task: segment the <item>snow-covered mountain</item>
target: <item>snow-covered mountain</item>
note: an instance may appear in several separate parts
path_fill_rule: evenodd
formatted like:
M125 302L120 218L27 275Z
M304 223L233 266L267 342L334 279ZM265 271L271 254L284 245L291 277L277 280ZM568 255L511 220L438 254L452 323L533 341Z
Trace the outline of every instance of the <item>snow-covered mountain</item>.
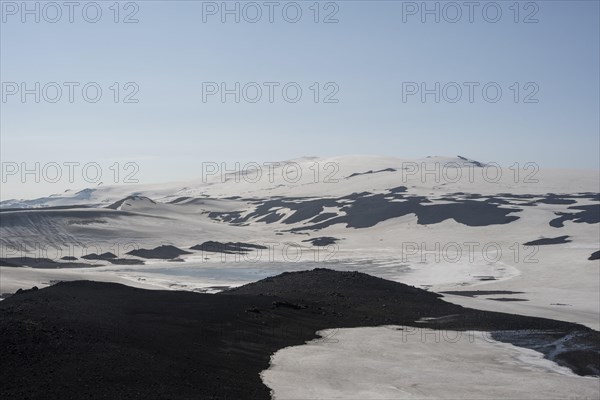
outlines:
M508 168L502 168L496 163L483 163L463 157L428 157L420 159L405 159L370 156L345 156L328 158L307 157L274 163L222 164L205 162L198 172L198 179L192 181L155 184L130 184L98 186L75 192L68 191L36 199L13 199L0 201L0 208L26 208L74 205L106 206L130 196L143 196L159 203L168 203L183 197L208 197L223 198L236 196L243 197L312 197L340 196L361 191L381 191L403 185L411 188L410 193L421 195L452 193L463 191L471 193L490 194L506 193L519 194L572 193L583 191L598 192L597 171L575 171L541 170L533 163L516 164Z
M364 236L354 230L389 227L396 229L418 225L429 228L451 220L458 230L465 227L518 226L525 214L545 212L545 229L524 239L534 240L548 229L551 234L561 233L559 227L567 221L594 223L598 219L598 175L597 171L541 171L530 165L505 169L460 157L431 157L415 160L361 156L322 159L306 158L269 165L247 165L236 171L226 171L226 166L208 165L202 173L203 177L191 182L147 185L125 185L103 186L30 200L2 201L2 243L12 245L45 243L60 246L66 241L81 243L103 239L128 239L148 246L169 240L183 246L195 244L200 232L228 238L261 238L266 235L312 235L334 229L341 236Z
M33 257L46 258L48 247L94 267L84 272L97 274L94 279L128 280L137 285L194 289L209 286L198 275L199 268L222 268L235 263L239 277L239 266L266 265L270 268L291 269L303 262L327 262L342 269L361 269L376 275L440 291L482 285L487 289L528 293L512 302L481 296L455 296L455 302L496 310L519 309L521 313L556 317L597 326L599 267L593 256L599 249L600 182L598 171L541 170L531 163L505 168L460 157L432 157L412 159L366 156L349 156L322 159L308 157L269 165L249 164L233 170L230 165L206 164L195 181L167 184L102 186L35 199L2 201L0 215L0 242L4 263L46 268L42 280L65 279L66 267L77 269L82 265L67 265L61 257L46 265L30 261ZM21 282L40 281L33 272L4 268L0 292L9 291ZM147 268L154 263L178 269L180 278L146 271L143 282L135 268ZM83 254L115 254L115 259L80 260ZM237 283L233 279L218 278L217 284ZM156 254L157 262L137 254ZM151 253L131 253L132 249L146 249ZM131 267L133 262L145 262L147 266ZM120 270L119 263L129 265Z

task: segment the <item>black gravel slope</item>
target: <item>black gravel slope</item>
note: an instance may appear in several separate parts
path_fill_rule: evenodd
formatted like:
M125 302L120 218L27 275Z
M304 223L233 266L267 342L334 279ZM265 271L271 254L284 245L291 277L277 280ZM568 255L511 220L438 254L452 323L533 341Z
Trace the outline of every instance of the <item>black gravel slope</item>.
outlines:
M444 302L438 294L358 273L317 269L312 271L287 273L215 295L172 291L148 291L116 284L82 281L62 283L40 290L23 292L0 302L0 346L2 353L0 372L0 398L69 399L269 399L269 390L261 382L259 372L269 367L270 355L283 347L300 344L314 338L318 329L396 324L442 329L494 331L501 340L540 350L548 355L556 353L558 339L565 347L556 354L556 360L582 374L599 373L600 333L579 325L544 319L472 310ZM415 322L424 317L445 317L426 323Z

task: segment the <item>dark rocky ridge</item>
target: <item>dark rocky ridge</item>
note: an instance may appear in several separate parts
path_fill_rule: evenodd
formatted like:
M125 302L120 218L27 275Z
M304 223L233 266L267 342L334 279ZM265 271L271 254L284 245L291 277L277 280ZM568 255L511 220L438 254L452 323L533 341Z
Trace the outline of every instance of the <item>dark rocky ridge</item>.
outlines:
M502 204L464 199L456 199L453 204L438 204L425 197L404 194L405 186L389 189L386 193L375 194L367 192L356 193L338 198L274 198L257 202L253 211L242 216L241 211L219 212L209 212L208 215L211 219L236 225L243 225L252 221L256 222L289 224L304 223L304 225L292 228L292 232L323 229L338 224L344 224L350 228L367 228L392 218L413 214L417 215L417 223L422 225L435 224L451 219L468 226L483 226L509 223L520 218L511 214L523 211L519 208L502 208ZM338 208L342 214L324 213L325 207ZM294 211L288 216L276 213L281 207ZM325 219L324 214L328 214Z
M67 268L80 268L95 267L96 265L79 262L59 262L52 259L41 257L34 257L23 256L19 257L10 257L0 258L0 266L17 267L19 268L26 267L44 269Z
M156 204L156 202L151 199L147 197L143 196L132 195L122 199L114 203L107 206L105 207L110 209L117 210L123 205L130 205L132 204L127 202L143 201L146 201L151 203L152 204Z
M308 198L275 196L268 199L244 199L253 210L243 215L242 210L232 211L215 211L207 213L211 219L236 225L245 225L253 222L291 224L302 223L302 226L294 227L291 231L319 230L337 224L344 224L351 228L367 228L389 219L415 213L419 224L425 225L436 224L448 219L453 219L457 222L469 226L484 226L509 223L518 220L518 216L509 214L520 212L525 207L535 207L541 204L568 205L573 204L579 199L600 200L600 193L552 194L520 194L500 193L496 195L486 195L460 192L448 194L440 199L434 199L409 194L407 186L399 186L378 194L367 192L355 193L337 198ZM557 228L563 227L566 220L578 223L600 223L600 204L578 206L566 207L567 212L555 212L557 217L549 221L550 225ZM294 211L289 217L276 212L283 207ZM338 208L342 213L323 212L325 207ZM452 203L438 203L439 200Z
M527 242L522 245L527 246L537 246L544 245L563 244L571 242L568 235L563 235L565 236L561 236L553 238L542 238L528 242Z
M329 237L326 236L322 237L318 237L304 240L301 242L308 242L312 244L314 246L321 246L319 247L332 245L339 241L340 239L333 237Z
M444 302L438 294L356 272L341 272L318 269L311 271L287 273L215 295L172 291L148 291L116 284L83 281L62 283L36 291L26 291L0 302L0 346L3 350L0 372L0 398L77 399L85 398L180 399L269 399L270 393L260 380L259 372L269 367L270 355L283 347L301 344L316 337L315 332L320 329L394 324L441 329L491 331L501 340L537 349L580 374L599 374L600 333L576 324L544 319L474 310ZM415 322L425 317L434 319L424 323Z
M248 243L236 242L226 242L226 243L215 241L207 241L200 244L190 247L191 250L196 250L205 252L209 252L229 254L241 254L249 252L255 250L263 250L268 248L266 246Z
M396 172L396 169L392 168L385 168L387 169L383 169L375 171L371 170L364 172L357 172L353 173L345 178L346 179L348 179L357 176L375 174L373 173L390 172Z
M99 254L93 253L82 256L81 258L89 260L105 260L105 261L117 258L117 257L114 253L108 252L104 252L106 253Z
M553 227L559 228L564 226L564 222L569 221L577 223L583 223L594 224L600 222L600 204L593 204L589 205L576 206L568 207L569 210L578 210L580 211L575 213L559 212L554 213L559 217L550 221L550 225Z
M137 249L127 252L126 254L147 259L173 259L179 257L180 255L191 254L190 252L183 250L171 245L163 245L157 247L153 249Z

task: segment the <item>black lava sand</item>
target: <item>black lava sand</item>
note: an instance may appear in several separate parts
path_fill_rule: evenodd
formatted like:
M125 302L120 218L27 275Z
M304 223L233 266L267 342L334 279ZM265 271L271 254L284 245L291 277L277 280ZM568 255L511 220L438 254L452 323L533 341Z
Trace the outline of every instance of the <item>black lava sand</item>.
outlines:
M188 292L143 290L117 284L82 281L62 283L40 290L24 291L0 302L0 348L2 352L0 375L0 398L27 399L268 399L271 395L260 379L259 372L269 367L270 356L283 347L301 344L316 337L315 332L320 329L395 324L441 329L490 331L501 340L537 349L580 374L599 374L600 333L580 325L552 320L474 310L444 302L438 294L356 272L339 272L317 268L312 271L288 273L214 295ZM426 317L437 318L426 323L415 322Z

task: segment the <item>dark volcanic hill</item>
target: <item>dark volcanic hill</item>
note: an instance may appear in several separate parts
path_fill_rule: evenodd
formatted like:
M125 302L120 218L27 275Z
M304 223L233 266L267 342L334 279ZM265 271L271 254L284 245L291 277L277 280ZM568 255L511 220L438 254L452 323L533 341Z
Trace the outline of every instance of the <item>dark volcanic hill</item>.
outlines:
M117 284L83 281L60 283L41 290L25 291L0 302L0 347L2 351L0 374L0 398L69 399L192 399L269 399L269 389L261 383L259 372L269 367L270 355L283 347L301 344L316 337L315 332L320 329L394 324L463 330L473 329L491 331L501 340L537 349L580 374L597 374L599 369L600 333L582 326L558 321L467 309L443 301L438 294L356 272L339 272L317 268L312 271L287 273L215 295L187 292L142 290ZM416 322L423 317L445 317L428 323Z

